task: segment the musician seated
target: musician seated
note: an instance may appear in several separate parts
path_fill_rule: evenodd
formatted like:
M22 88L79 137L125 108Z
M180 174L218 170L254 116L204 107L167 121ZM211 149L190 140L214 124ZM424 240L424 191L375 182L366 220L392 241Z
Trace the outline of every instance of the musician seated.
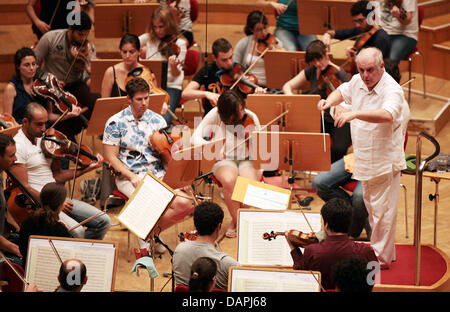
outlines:
M68 29L58 29L49 31L42 36L35 48L36 59L38 64L44 61L41 69L52 74L64 85L64 90L70 92L77 99L80 106L88 109L83 114L85 118L89 119L96 101L100 96L100 94L91 93L88 83L90 76L90 63L91 59L95 58L95 48L87 39L91 29L92 23L90 18L83 10L80 14L80 24L69 25ZM65 134L74 142L75 136L86 126L78 116L58 123L56 128Z
M167 88L166 90L170 97L169 108L174 113L181 99L184 75L183 65L185 60L187 48L187 43L180 31L179 26L174 19L171 10L168 8L158 7L153 13L148 27L149 32L139 36L140 43L143 49L142 57L146 59L155 60L163 60L168 61L167 82ZM169 126L172 122L172 116L169 112L163 116Z
M373 287L373 283L369 283L369 275L371 271L368 265L368 262L364 261L359 258L349 258L341 261L336 264L333 269L333 278L335 283L336 291L341 292L347 292L354 293L358 292L367 293L372 291Z
M191 274L189 282L189 292L210 292L214 287L216 283L217 266L216 262L212 259L208 257L200 257L192 264L191 269Z
M68 3L72 0L57 0L47 1L33 0L29 0L26 8L26 12L30 19L32 23L32 29L39 40L45 33L51 30L60 29L68 29L67 16L71 11L72 7L68 7ZM36 6L39 1L40 11L36 10ZM58 1L60 3L57 5Z
M60 214L63 210L67 195L67 191L64 185L53 182L50 182L43 187L40 194L41 207L23 221L21 225L19 236L19 245L20 251L23 256L23 268L26 267L27 254L29 241L29 237L32 235L51 236L62 237L71 237L68 229L64 223L60 219Z
M208 64L200 69L195 75L191 82L186 86L182 93L182 98L188 100L205 99L204 107L205 115L214 107L217 106L217 102L220 95L226 88L222 85L221 80L217 73L231 71L234 67L235 63L233 63L233 48L230 42L222 37L214 41L212 45L213 60L213 64ZM267 92L264 88L258 87L253 92L258 94Z
M322 99L326 99L327 95L340 85L340 83L348 81L347 73L341 68L331 62L325 46L320 40L315 40L308 45L305 55L305 61L310 65L290 80L283 85L282 89L285 94L289 95L294 94L295 90L302 88L309 83L310 87L309 90L304 90L304 94L316 94L320 95ZM332 163L340 159L346 154L351 142L350 126L349 123L340 128L334 127L334 121L328 110L324 115L325 132L330 134L332 140L331 155L331 161Z
M63 262L60 267L58 277L59 285L55 291L56 292L81 292L82 289L87 282L88 278L87 273L87 269L84 263L78 259L68 259ZM72 278L75 276L76 278Z
M102 166L103 158L100 154L97 154L97 160L90 163L86 168L78 169L61 169L61 159L47 158L42 147L43 135L46 129L46 124L48 120L48 112L39 104L32 102L26 108L22 127L14 137L17 149L17 162L11 167L11 171L24 186L35 198L39 198L40 193L42 189L46 184L51 182L64 183L74 178L74 174L78 177L88 172L96 169ZM90 205L82 201L73 199L67 199L64 203L64 208L59 217L69 229L79 224L78 223L96 215L100 211L95 207ZM103 239L110 225L110 219L106 214L90 221L85 224L87 230L80 226L70 232L71 235L78 238L95 239Z
M249 144L244 142L253 129L258 129L260 125L257 115L245 108L245 102L238 92L232 90L228 90L221 94L218 100L218 105L211 110L203 119L197 127L192 135L191 142L195 145L200 145L209 142L203 138L209 136L212 131L213 135L209 140L226 138L222 151L222 155L218 155L219 159L214 165L212 170L217 180L222 184L224 199L230 213L232 220L227 229L226 236L230 238L236 238L237 210L243 206L240 203L231 199L234 187L238 176L242 176L254 180L258 180L258 173L249 157Z
M380 25L389 35L392 44L389 58L397 64L411 54L416 47L418 38L419 27L418 18L418 11L417 0L404 0L402 1L379 1L381 8ZM390 3L400 3L397 5L393 5Z
M351 219L352 209L349 203L343 199L335 198L323 205L321 212L324 228L328 235L326 239L321 242L306 246L303 253L300 248L294 247L290 240L286 239L291 249L291 255L294 262L293 268L297 270L309 270L321 272L321 281L322 285L326 290L331 289L335 289L335 284L332 277L332 270L334 265L344 259L358 257L367 262L374 261L374 264L379 264L373 248L369 245L364 243L358 243L350 240L347 234ZM284 235L287 239L288 234Z
M3 178L0 181L0 249L9 260L19 265L22 265L22 255L20 252L18 244L18 236L16 232L19 229L13 229L7 221L7 208L4 195ZM3 133L0 133L0 173L6 170L9 170L10 168L16 160L16 146L13 138Z
M247 17L247 21L244 30L246 37L239 40L235 47L234 56L234 61L240 64L247 69L250 65L254 65L247 73L255 75L258 81L257 85L264 87L266 86L266 78L264 58L259 56L267 49L272 50L283 50L281 41L277 38L269 33L267 29L268 25L267 17L260 11L252 11Z
M195 240L188 240L177 245L173 255L173 272L176 285L188 286L191 278L191 269L194 262L201 257L207 257L213 259L217 266L216 283L215 287L223 290L227 290L229 268L235 266L240 266L240 263L224 252L217 250L215 245L220 233L224 216L224 212L218 204L211 202L204 202L195 207L194 212L194 224L198 234Z
M149 100L149 86L143 78L135 78L127 83L126 89L129 106L123 110L109 118L106 123L103 138L103 146L105 158L115 170L122 174L116 178L116 186L125 196L130 197L141 180L149 169L157 177L161 179L165 176L165 168L160 156L150 142L150 138L154 132L167 126L163 117L147 108ZM192 201L182 197L176 196L162 217L155 228L159 228L163 231L178 222L182 221L184 217L193 211ZM150 244L138 238L140 249L148 249ZM177 194L187 196L184 191L177 189ZM162 246L158 250L163 251Z
M354 28L335 30L329 30L323 35L322 40L327 47L329 47L331 38L343 40L359 36L356 40L355 45L347 48L346 53L348 58L354 59L354 58L360 49L368 47L377 47L382 53L384 58L389 57L391 48L391 41L389 36L384 29L375 24L375 15L374 6L369 1L364 0L358 1L352 5L350 13L351 13L352 19L355 26ZM356 66L354 70L349 74L354 75L357 71ZM359 49L355 48L358 46Z
M26 106L31 102L37 102L50 110L49 117L49 122L55 122L61 114L51 113L51 107L52 103L37 95L33 91L33 83L34 85L37 66L36 56L32 49L24 47L16 51L14 58L15 69L16 73L14 77L10 79L4 91L3 102L3 112L13 116L15 122L21 125ZM72 111L66 114L62 119L63 120L75 117L79 115L81 111L81 108L74 106Z

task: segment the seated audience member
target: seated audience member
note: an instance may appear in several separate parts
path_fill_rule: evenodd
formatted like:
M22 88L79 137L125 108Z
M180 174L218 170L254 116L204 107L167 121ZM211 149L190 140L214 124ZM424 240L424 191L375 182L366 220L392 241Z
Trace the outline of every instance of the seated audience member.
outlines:
M189 282L189 292L210 292L214 288L216 281L217 265L215 261L210 258L206 257L201 257L196 260L192 265L191 270L191 276Z
M358 258L349 258L341 261L336 264L333 269L333 278L335 283L336 291L341 292L362 292L364 293L371 292L373 288L373 280L370 279L369 273L371 272L368 268L368 263Z
M42 207L37 210L29 217L24 220L21 226L19 237L19 247L23 257L23 266L25 269L27 256L29 237L32 235L53 236L60 237L71 237L68 230L67 226L60 220L59 215L63 209L67 194L66 188L61 184L53 182L45 185L42 189L40 195L40 199Z
M179 244L174 251L173 260L173 270L176 285L188 286L191 278L191 268L193 263L200 257L208 257L214 260L217 264L216 285L217 289L227 290L228 280L228 271L231 266L241 266L238 262L230 256L223 252L216 250L215 243L219 235L224 217L224 213L221 207L215 203L211 202L204 202L195 207L194 214L194 224L198 234L197 239L192 241L186 241Z
M306 246L303 254L299 248L295 248L287 238L288 243L291 248L291 253L294 263L293 268L299 270L311 270L321 272L322 285L326 290L335 288L335 286L332 274L332 269L335 264L344 259L356 257L363 259L365 261L378 261L374 251L370 245L363 243L359 243L351 241L347 234L351 220L352 208L348 202L339 198L335 198L330 200L322 207L321 212L324 228L327 233L327 237L323 241Z

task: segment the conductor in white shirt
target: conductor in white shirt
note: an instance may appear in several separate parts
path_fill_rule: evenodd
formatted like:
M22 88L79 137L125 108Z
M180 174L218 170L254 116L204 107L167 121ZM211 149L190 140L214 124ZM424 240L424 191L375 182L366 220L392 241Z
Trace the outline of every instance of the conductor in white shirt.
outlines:
M404 140L410 113L402 88L384 69L384 64L381 51L374 47L370 47L360 51L356 58L356 62L359 73L348 82L343 84L329 95L326 100L319 100L318 109L323 110L336 105L334 112L335 126L340 127L349 121L351 125L351 134L354 150L355 161L353 177L362 182L365 205L369 214L369 221L372 228L371 244L375 251L382 269L388 269L391 263L395 258L395 235L397 208L400 185L400 171L406 168L404 149ZM343 101L351 106L349 111L337 105Z

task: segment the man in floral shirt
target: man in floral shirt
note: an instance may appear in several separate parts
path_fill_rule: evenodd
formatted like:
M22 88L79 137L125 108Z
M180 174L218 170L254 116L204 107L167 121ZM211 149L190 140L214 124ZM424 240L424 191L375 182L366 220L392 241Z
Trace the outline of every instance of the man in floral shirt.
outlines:
M121 172L120 177L116 178L116 185L119 191L129 198L147 171L151 171L156 177L162 179L165 174L165 169L158 153L150 144L150 137L156 131L167 126L163 117L147 108L149 100L149 86L143 78L135 78L126 85L127 97L129 103L128 107L109 118L106 123L103 138L104 157L112 166L115 170ZM157 224L163 230L182 220L185 216L193 211L193 201L177 195ZM149 244L138 238L140 249L147 249ZM176 190L177 194L188 196L182 190Z

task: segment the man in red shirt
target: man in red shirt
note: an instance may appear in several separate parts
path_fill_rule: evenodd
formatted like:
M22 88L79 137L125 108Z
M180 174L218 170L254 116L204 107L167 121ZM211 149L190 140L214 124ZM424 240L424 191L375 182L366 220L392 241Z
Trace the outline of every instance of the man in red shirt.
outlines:
M344 259L353 258L359 258L364 261L369 262L373 261L378 262L375 252L369 244L361 243L357 243L349 239L347 234L351 220L352 214L352 206L346 201L339 198L334 198L325 203L321 210L324 228L328 236L324 240L319 243L311 244L304 249L304 253L298 248L294 247L288 239L287 241L291 249L291 255L294 261L293 268L299 270L321 271L321 284L326 289L335 289L332 273L334 265Z

